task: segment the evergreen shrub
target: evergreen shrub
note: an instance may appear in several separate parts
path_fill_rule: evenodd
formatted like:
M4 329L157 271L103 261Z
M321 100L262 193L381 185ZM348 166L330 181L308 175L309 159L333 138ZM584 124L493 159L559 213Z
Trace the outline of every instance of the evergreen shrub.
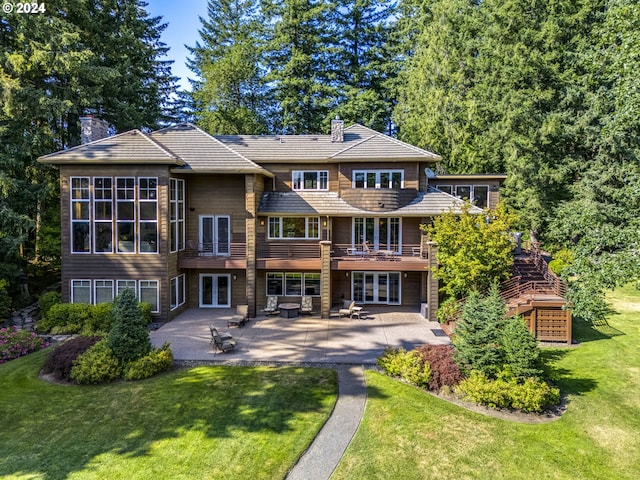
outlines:
M38 301L39 307L39 312L41 317L45 317L48 312L52 306L61 303L61 294L56 291L49 291L40 296Z
M100 337L76 337L65 342L55 348L46 359L41 373L48 374L52 374L55 379L70 381L72 376L70 376L74 362L77 358L100 340Z
M124 380L139 380L151 377L161 372L171 370L173 363L173 357L171 349L169 347L169 343L165 343L162 347L153 350L144 356L127 364L124 370Z
M115 300L113 306L113 325L107 337L107 344L115 356L123 365L146 355L151 351L151 345L148 330L142 312L138 307L138 303L133 292L128 289L122 292Z
M96 384L112 382L120 378L122 374L122 370L119 362L109 347L106 339L102 339L79 356L74 363L70 373L70 378L81 384Z
M422 356L416 350L406 351L401 347L397 349L386 348L381 357L377 358L377 363L388 375L402 378L408 382L423 388L427 388L431 377L431 368L429 364L423 360Z

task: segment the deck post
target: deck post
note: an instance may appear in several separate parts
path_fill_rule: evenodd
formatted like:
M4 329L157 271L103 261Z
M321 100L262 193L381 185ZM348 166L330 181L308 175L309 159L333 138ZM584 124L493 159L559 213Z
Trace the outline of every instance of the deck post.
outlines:
M321 318L329 318L330 314L331 302L331 249L332 241L320 241L321 273L321 283L320 287L321 291Z

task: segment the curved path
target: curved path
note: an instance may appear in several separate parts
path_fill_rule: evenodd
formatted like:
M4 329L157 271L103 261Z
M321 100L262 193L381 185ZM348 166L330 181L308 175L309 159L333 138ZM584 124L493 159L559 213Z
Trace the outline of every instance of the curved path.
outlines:
M364 376L364 370L362 366L341 365L337 367L339 391L337 401L331 415L310 446L286 477L287 480L322 480L329 479L338 464L355 433L363 416L366 400L366 388Z

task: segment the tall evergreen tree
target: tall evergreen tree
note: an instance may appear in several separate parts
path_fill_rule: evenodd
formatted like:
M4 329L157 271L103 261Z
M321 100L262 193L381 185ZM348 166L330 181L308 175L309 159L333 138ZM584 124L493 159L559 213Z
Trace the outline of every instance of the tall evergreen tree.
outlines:
M382 132L389 130L393 105L390 88L390 84L395 77L398 63L393 61L394 51L392 33L395 4L387 0L353 0L343 3L334 11L332 17L337 28L331 55L333 59L330 66L335 73L335 84L339 94L338 103L330 114L331 118L339 116L348 123L360 123Z
M336 105L337 92L335 88L330 61L330 47L335 36L334 29L326 16L331 12L331 4L318 0L264 0L263 5L266 23L273 26L265 50L265 57L268 70L267 80L273 83L273 93L279 107L278 131L300 134L311 133L323 133L325 121L332 107Z
M112 123L117 129L154 128L162 116L165 94L172 89L173 80L169 73L168 64L159 59L167 51L158 39L163 28L158 19L149 18L144 9L145 3L134 0L104 0L93 2L78 0L53 0L46 3L47 13L34 15L11 14L0 17L0 107L0 275L10 280L13 290L17 287L17 276L38 249L41 225L55 220L56 216L47 217L48 213L58 208L58 185L56 171L35 161L38 156L75 145L79 140L78 116L88 113L98 114Z
M264 26L260 13L257 0L208 0L208 18L201 18L200 41L193 47L188 48L192 56L188 61L188 66L198 77L192 81L192 90L189 94L190 100L190 107L196 123L208 132L219 134L256 134L265 133L271 111L268 100L268 92L260 59L260 54L264 41Z

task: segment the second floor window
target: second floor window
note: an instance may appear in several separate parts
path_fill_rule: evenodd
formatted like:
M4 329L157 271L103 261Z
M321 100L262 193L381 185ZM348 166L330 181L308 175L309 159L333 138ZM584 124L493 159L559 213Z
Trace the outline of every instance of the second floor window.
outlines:
M293 171L292 176L292 182L293 190L328 190L328 171Z
M269 217L269 239L319 239L320 235L319 222L319 217Z
M353 188L384 189L396 189L404 187L404 170L353 170Z
M436 188L451 195L454 195L462 199L470 201L480 208L486 208L489 203L489 185L458 185L454 186L450 185L438 185Z

